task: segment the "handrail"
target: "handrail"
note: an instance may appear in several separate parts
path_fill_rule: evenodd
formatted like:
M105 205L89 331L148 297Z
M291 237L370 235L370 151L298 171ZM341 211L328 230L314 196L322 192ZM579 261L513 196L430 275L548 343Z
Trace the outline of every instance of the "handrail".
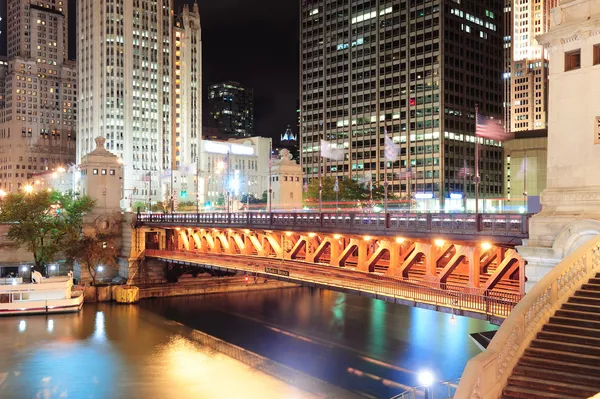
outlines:
M543 325L547 323L556 310L562 306L574 293L596 273L600 271L600 234L583 245L565 258L540 280L512 311L510 315L503 323L486 350L469 361L462 377L454 399L494 399L500 396L517 362Z
M287 212L258 213L254 212L238 212L234 213L174 213L170 214L154 213L140 213L136 215L135 225L170 224L185 224L189 225L234 227L256 229L264 228L275 229L342 229L381 232L398 232L405 231L421 233L484 234L499 236L526 238L528 234L528 214L490 214L430 213L425 214L413 213L367 213L339 212L335 213Z

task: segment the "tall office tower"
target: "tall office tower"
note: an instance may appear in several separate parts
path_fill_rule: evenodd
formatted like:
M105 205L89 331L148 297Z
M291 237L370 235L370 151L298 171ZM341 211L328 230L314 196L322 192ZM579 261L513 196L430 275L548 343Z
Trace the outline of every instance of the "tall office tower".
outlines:
M220 134L226 136L236 137L252 136L254 133L254 119L253 90L248 88L243 87L240 83L229 81L210 85L208 89L208 94L207 107L208 115L207 126L219 129Z
M7 57L1 56L0 57L0 112L5 106L5 83L6 76L8 72L8 61ZM0 119L2 119L1 116Z
M8 63L4 83L5 101L0 113L0 188L5 191L15 191L21 188L30 176L40 171L56 169L70 165L75 159L76 100L77 81L75 63L66 60L66 43L66 2L8 0Z
M173 25L172 0L109 0L99 3L95 0L79 0L77 6L77 22L78 38L77 55L79 76L79 111L77 161L95 148L94 139L99 136L106 137L106 148L120 157L123 163L123 196L131 203L135 200L147 200L149 187L147 183L148 174L154 180L160 176L163 170L171 170L176 160L173 151L172 123ZM152 196L162 198L161 185L152 185Z
M433 0L306 0L301 3L301 152L304 175L309 179L325 176L340 176L384 182L384 131L400 146L400 160L387 163L389 193L401 198L431 199L427 207L448 206L447 198L474 197L473 173L475 154L475 105L479 104L479 112L490 117L502 118L502 81L503 65L502 15L503 1L464 0L460 2ZM480 189L483 197L496 197L502 193L503 158L501 144L481 139L480 171L482 182ZM320 154L320 140L327 140L346 152L342 161L321 159Z
M198 175L192 172L200 165L202 138L202 55L201 24L198 4L194 3L193 8L184 5L182 12L175 16L173 29L172 70L172 133L173 137L171 141L173 155L170 169L178 171L173 174L181 179L180 190L174 192L173 197L181 201L195 200L193 197L188 197L187 193L196 192L199 183L195 180ZM175 187L174 183L169 182L168 187Z
M202 128L202 49L200 16L198 4L194 3L192 10L185 4L181 13L175 16L172 55L173 59L172 66L173 87L172 92L173 121L172 130L174 137L172 141L172 152L176 154L172 161L172 169L179 169L183 162L196 162L199 152L199 147Z
M506 163L506 174L505 195L512 200L527 196L538 196L546 186L547 138L548 86L548 56L546 50L537 42L536 37L547 32L550 25L550 10L558 5L558 0L513 0L512 9L512 45L511 58L509 126L516 139L505 144Z
M513 18L512 45L511 113L511 131L516 133L547 128L548 56L543 46L537 43L536 37L548 31L550 24L550 9L558 5L558 0L514 0L512 12Z
M7 14L8 22L7 54L9 58L20 57L37 59L40 48L38 38L46 39L48 46L47 51L56 54L63 61L68 61L68 0L8 0ZM53 11L62 16L61 29L57 29L51 21L43 18L39 11Z
M510 119L511 103L511 80L512 46L513 17L512 10L512 4L513 0L504 0L504 35L503 39L504 53L504 69L503 78L504 100L503 104L504 110L504 123L506 130L510 130L511 126L510 125L511 117Z

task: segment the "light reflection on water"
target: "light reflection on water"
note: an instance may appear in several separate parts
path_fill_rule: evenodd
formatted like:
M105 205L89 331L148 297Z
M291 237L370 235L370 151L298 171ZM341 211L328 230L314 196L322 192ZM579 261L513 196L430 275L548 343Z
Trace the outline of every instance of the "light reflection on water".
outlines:
M80 314L41 316L30 316L25 320L14 318L0 318L0 398L176 398L311 398L317 396L308 394L223 355L202 347L169 329L167 324L161 325L139 316L144 311L134 306L86 305Z
M389 398L401 392L406 388L418 385L417 372L424 369L431 370L438 381L454 380L459 378L468 360L481 351L469 337L470 333L493 330L497 328L484 321L457 316L454 324L449 323L452 315L409 307L332 291L304 288L159 299L141 302L142 307L161 316L206 333L351 391L359 391L378 398Z

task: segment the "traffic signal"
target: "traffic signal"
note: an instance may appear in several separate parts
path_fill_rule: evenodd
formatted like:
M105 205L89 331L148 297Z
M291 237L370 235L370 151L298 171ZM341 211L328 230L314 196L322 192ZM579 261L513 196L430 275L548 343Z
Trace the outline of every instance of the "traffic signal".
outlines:
M245 278L245 282L247 283L249 279L249 278L246 274Z
M182 190L181 192L181 196L182 198L186 198L187 196L187 192L186 190Z

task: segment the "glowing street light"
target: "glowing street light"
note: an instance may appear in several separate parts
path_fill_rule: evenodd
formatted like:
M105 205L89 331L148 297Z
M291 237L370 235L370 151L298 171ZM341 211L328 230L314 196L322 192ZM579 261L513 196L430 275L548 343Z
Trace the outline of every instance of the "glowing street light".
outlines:
M62 167L58 167L57 170L57 172L62 173L66 172L66 169L65 168L61 166Z
M481 244L481 248L485 251L489 250L492 246L489 242L485 242Z
M1 189L0 190L0 200L4 198L7 194L5 190Z
M423 370L419 372L418 376L418 380L419 384L423 386L425 389L425 394L424 398L429 399L429 387L433 384L434 378L433 374L429 371L425 370Z
M33 191L33 186L32 186L28 184L29 185L24 186L24 192L27 194L31 194Z

